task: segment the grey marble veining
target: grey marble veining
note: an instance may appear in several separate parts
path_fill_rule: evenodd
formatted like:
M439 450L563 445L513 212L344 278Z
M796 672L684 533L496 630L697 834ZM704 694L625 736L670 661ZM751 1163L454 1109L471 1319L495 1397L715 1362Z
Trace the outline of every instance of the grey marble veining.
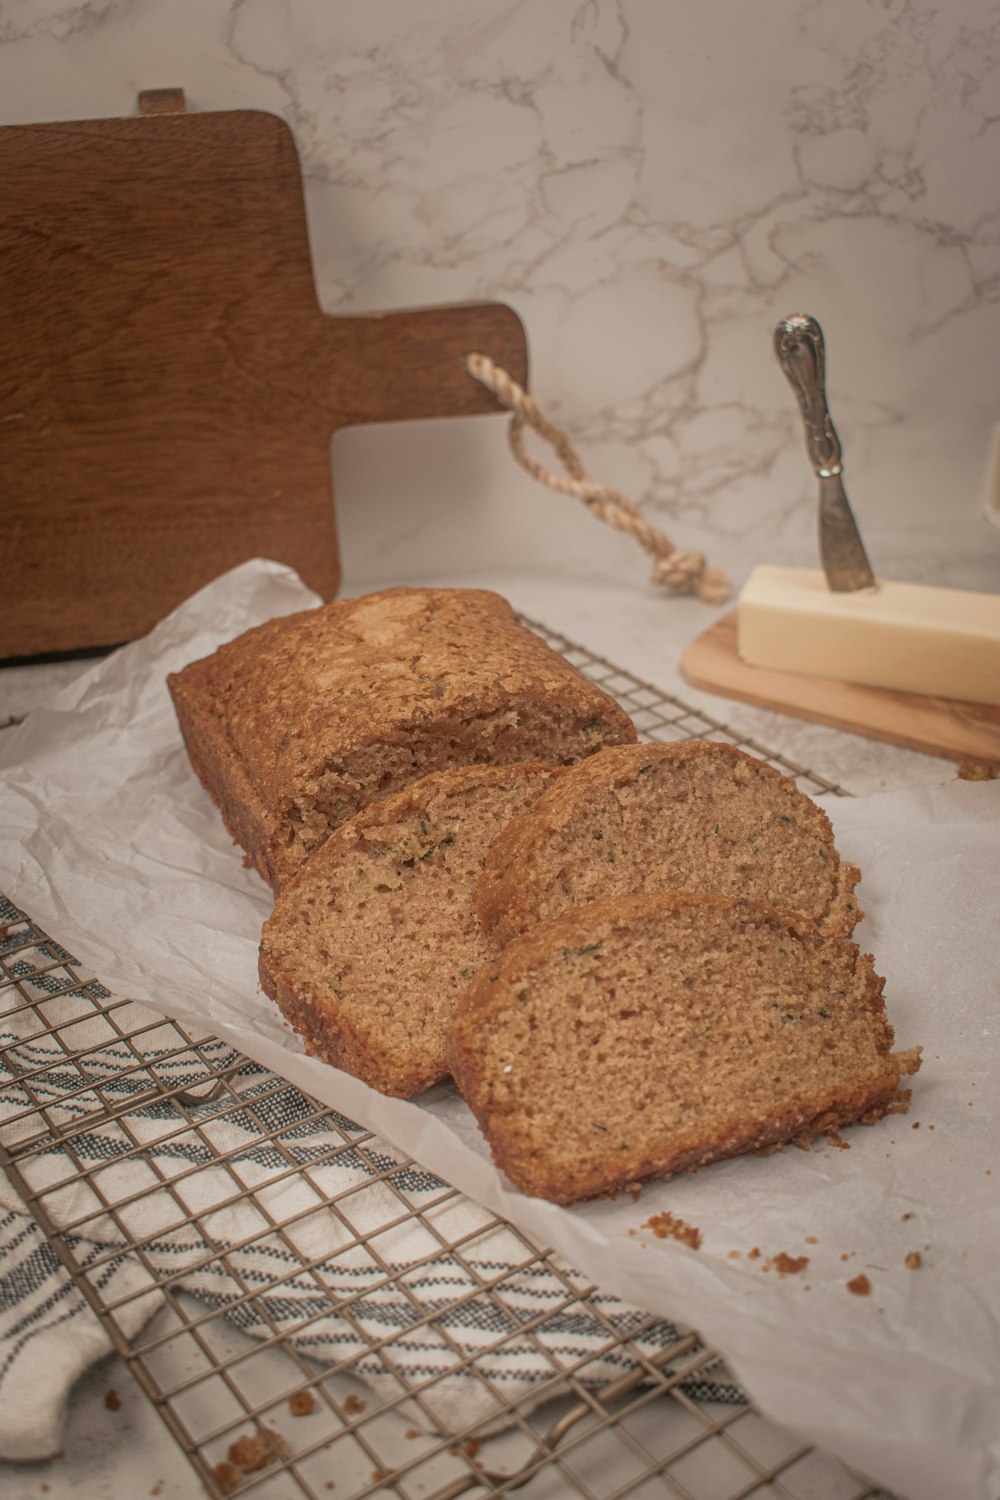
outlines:
M973 587L1000 585L1000 535L981 518L984 472L1000 374L1000 189L995 168L1000 134L1000 14L989 0L708 1L697 6L658 6L646 0L486 0L473 8L454 0L355 6L324 0L89 0L0 4L0 92L6 122L130 112L137 88L178 83L195 109L266 108L288 120L302 154L319 293L330 312L494 296L513 303L527 324L537 397L575 436L594 475L625 490L684 545L703 546L734 570L742 560L812 561L814 492L792 403L769 350L777 318L798 309L815 313L828 333L830 398L844 442L850 493L877 568L929 581L948 565ZM560 565L561 547L539 556L529 519L541 504L485 437L476 437L476 505L505 515L503 562ZM379 447L403 445L409 516L434 520L442 502L431 453L408 436L379 432ZM381 496L358 562L359 576L414 560L391 500ZM428 560L483 567L477 539L452 526L428 546ZM372 514L369 494L340 485L340 510ZM600 553L605 537L570 543Z

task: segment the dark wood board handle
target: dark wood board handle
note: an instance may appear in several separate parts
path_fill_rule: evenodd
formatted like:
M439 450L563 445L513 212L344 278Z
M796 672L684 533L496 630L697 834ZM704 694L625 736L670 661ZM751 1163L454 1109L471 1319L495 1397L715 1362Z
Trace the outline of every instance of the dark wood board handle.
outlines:
M499 303L475 303L327 319L326 338L330 408L338 425L477 414L501 409L494 396L468 374L464 361L471 352L487 353L522 385L527 385L527 352L523 326L515 311Z

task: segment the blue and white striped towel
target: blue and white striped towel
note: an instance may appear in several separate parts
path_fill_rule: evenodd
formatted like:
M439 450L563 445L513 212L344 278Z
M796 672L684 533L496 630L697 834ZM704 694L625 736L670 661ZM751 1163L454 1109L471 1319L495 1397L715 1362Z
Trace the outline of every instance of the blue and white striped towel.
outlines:
M502 1417L501 1403L550 1394L553 1369L585 1364L577 1377L594 1388L631 1369L635 1356L609 1342L626 1335L648 1357L671 1346L679 1330L601 1293L573 1301L585 1278L537 1259L517 1233L353 1123L316 1107L296 1089L217 1043L208 1044L214 1068L233 1064L232 1095L179 1108L161 1094L141 1097L151 1078L94 1003L109 996L98 983L81 979L78 990L44 1002L49 1026L77 1020L67 1040L86 1050L85 1077L55 1038L42 1035L14 985L0 990L0 1138L12 1149L39 1128L25 1116L26 1094L18 1073L39 1067L31 1091L54 1125L75 1127L72 1148L86 1175L58 1145L19 1154L19 1168L101 1295L128 1339L163 1305L165 1278L250 1336L270 1339L278 1329L303 1355L361 1378L383 1399L398 1398L404 1383L432 1381L423 1399L446 1432ZM0 1458L40 1458L58 1450L68 1394L76 1377L111 1348L107 1335L10 1183L0 1173ZM113 1012L123 1033L142 1028L142 1057L167 1089L194 1089L204 1082L204 1067L191 1052L178 1051L177 1029L134 1004ZM22 924L10 926L0 950L23 992L43 996L65 985L65 971L52 978L52 957L68 958ZM742 1402L745 1398L720 1369L684 1387L701 1399ZM395 1376L371 1346L390 1341ZM0 900L0 930L17 915ZM107 1117L106 1104L127 1117L127 1126ZM484 1381L466 1367L473 1358Z

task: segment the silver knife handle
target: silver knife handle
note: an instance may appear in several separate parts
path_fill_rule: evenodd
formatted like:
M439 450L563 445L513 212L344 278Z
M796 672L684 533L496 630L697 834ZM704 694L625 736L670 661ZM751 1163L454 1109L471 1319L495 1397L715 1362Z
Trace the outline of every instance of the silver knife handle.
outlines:
M774 345L777 359L797 398L805 427L808 457L815 473L821 477L829 477L841 473L841 446L828 409L825 387L825 348L821 327L814 317L806 315L794 315L779 322L774 334Z

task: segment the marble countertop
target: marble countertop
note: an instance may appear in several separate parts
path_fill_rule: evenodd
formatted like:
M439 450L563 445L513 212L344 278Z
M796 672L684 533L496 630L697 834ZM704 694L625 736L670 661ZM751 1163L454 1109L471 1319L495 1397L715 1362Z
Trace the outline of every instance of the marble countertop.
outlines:
M772 713L696 691L682 680L678 664L682 649L720 613L694 599L667 597L646 587L642 557L625 554L618 566L592 561L584 576L498 571L435 577L432 581L492 587L505 594L518 610L771 750L858 795L900 788L939 785L955 777L955 767L949 762ZM120 1493L157 1494L161 1500L179 1500L192 1494L193 1475L124 1364L114 1356L85 1374L71 1395L63 1454L44 1463L7 1465L0 1469L0 1492L14 1500L31 1500L43 1494L61 1500L83 1493L91 1500L109 1500ZM0 721L23 714L90 664L87 660L0 668ZM349 582L345 594L357 594L387 583L418 580L395 577ZM360 1473L337 1480L340 1492L368 1477ZM112 1388L120 1399L118 1408L110 1411L104 1401ZM280 1355L275 1354L275 1380L287 1379Z
M827 334L831 406L845 451L849 492L879 576L996 592L1000 575L1000 528L982 517L987 458L996 430L1000 317L995 134L1000 126L1000 16L990 0L855 0L841 7L804 0L657 7L640 0L480 0L351 6L340 0L175 0L29 0L0 8L0 81L5 125L131 115L138 89L181 86L192 110L267 109L287 122L299 149L319 306L336 314L491 298L510 304L526 325L534 396L570 436L593 479L621 488L679 546L701 549L739 585L756 561L805 566L815 562L815 482L806 461L798 412L770 351L774 323L795 311L815 313ZM332 443L338 524L349 594L396 582L483 584L506 594L517 609L855 795L945 783L956 775L952 763L700 693L681 681L679 655L718 613L696 601L654 594L636 544L587 517L578 503L539 489L507 455L503 420L490 416L344 430ZM3 1500L191 1496L194 1476L123 1365L111 1359L82 1378L72 1395L63 1458L0 1468ZM24 713L88 666L79 661L0 668L0 724ZM818 1479L807 1500L842 1492Z

